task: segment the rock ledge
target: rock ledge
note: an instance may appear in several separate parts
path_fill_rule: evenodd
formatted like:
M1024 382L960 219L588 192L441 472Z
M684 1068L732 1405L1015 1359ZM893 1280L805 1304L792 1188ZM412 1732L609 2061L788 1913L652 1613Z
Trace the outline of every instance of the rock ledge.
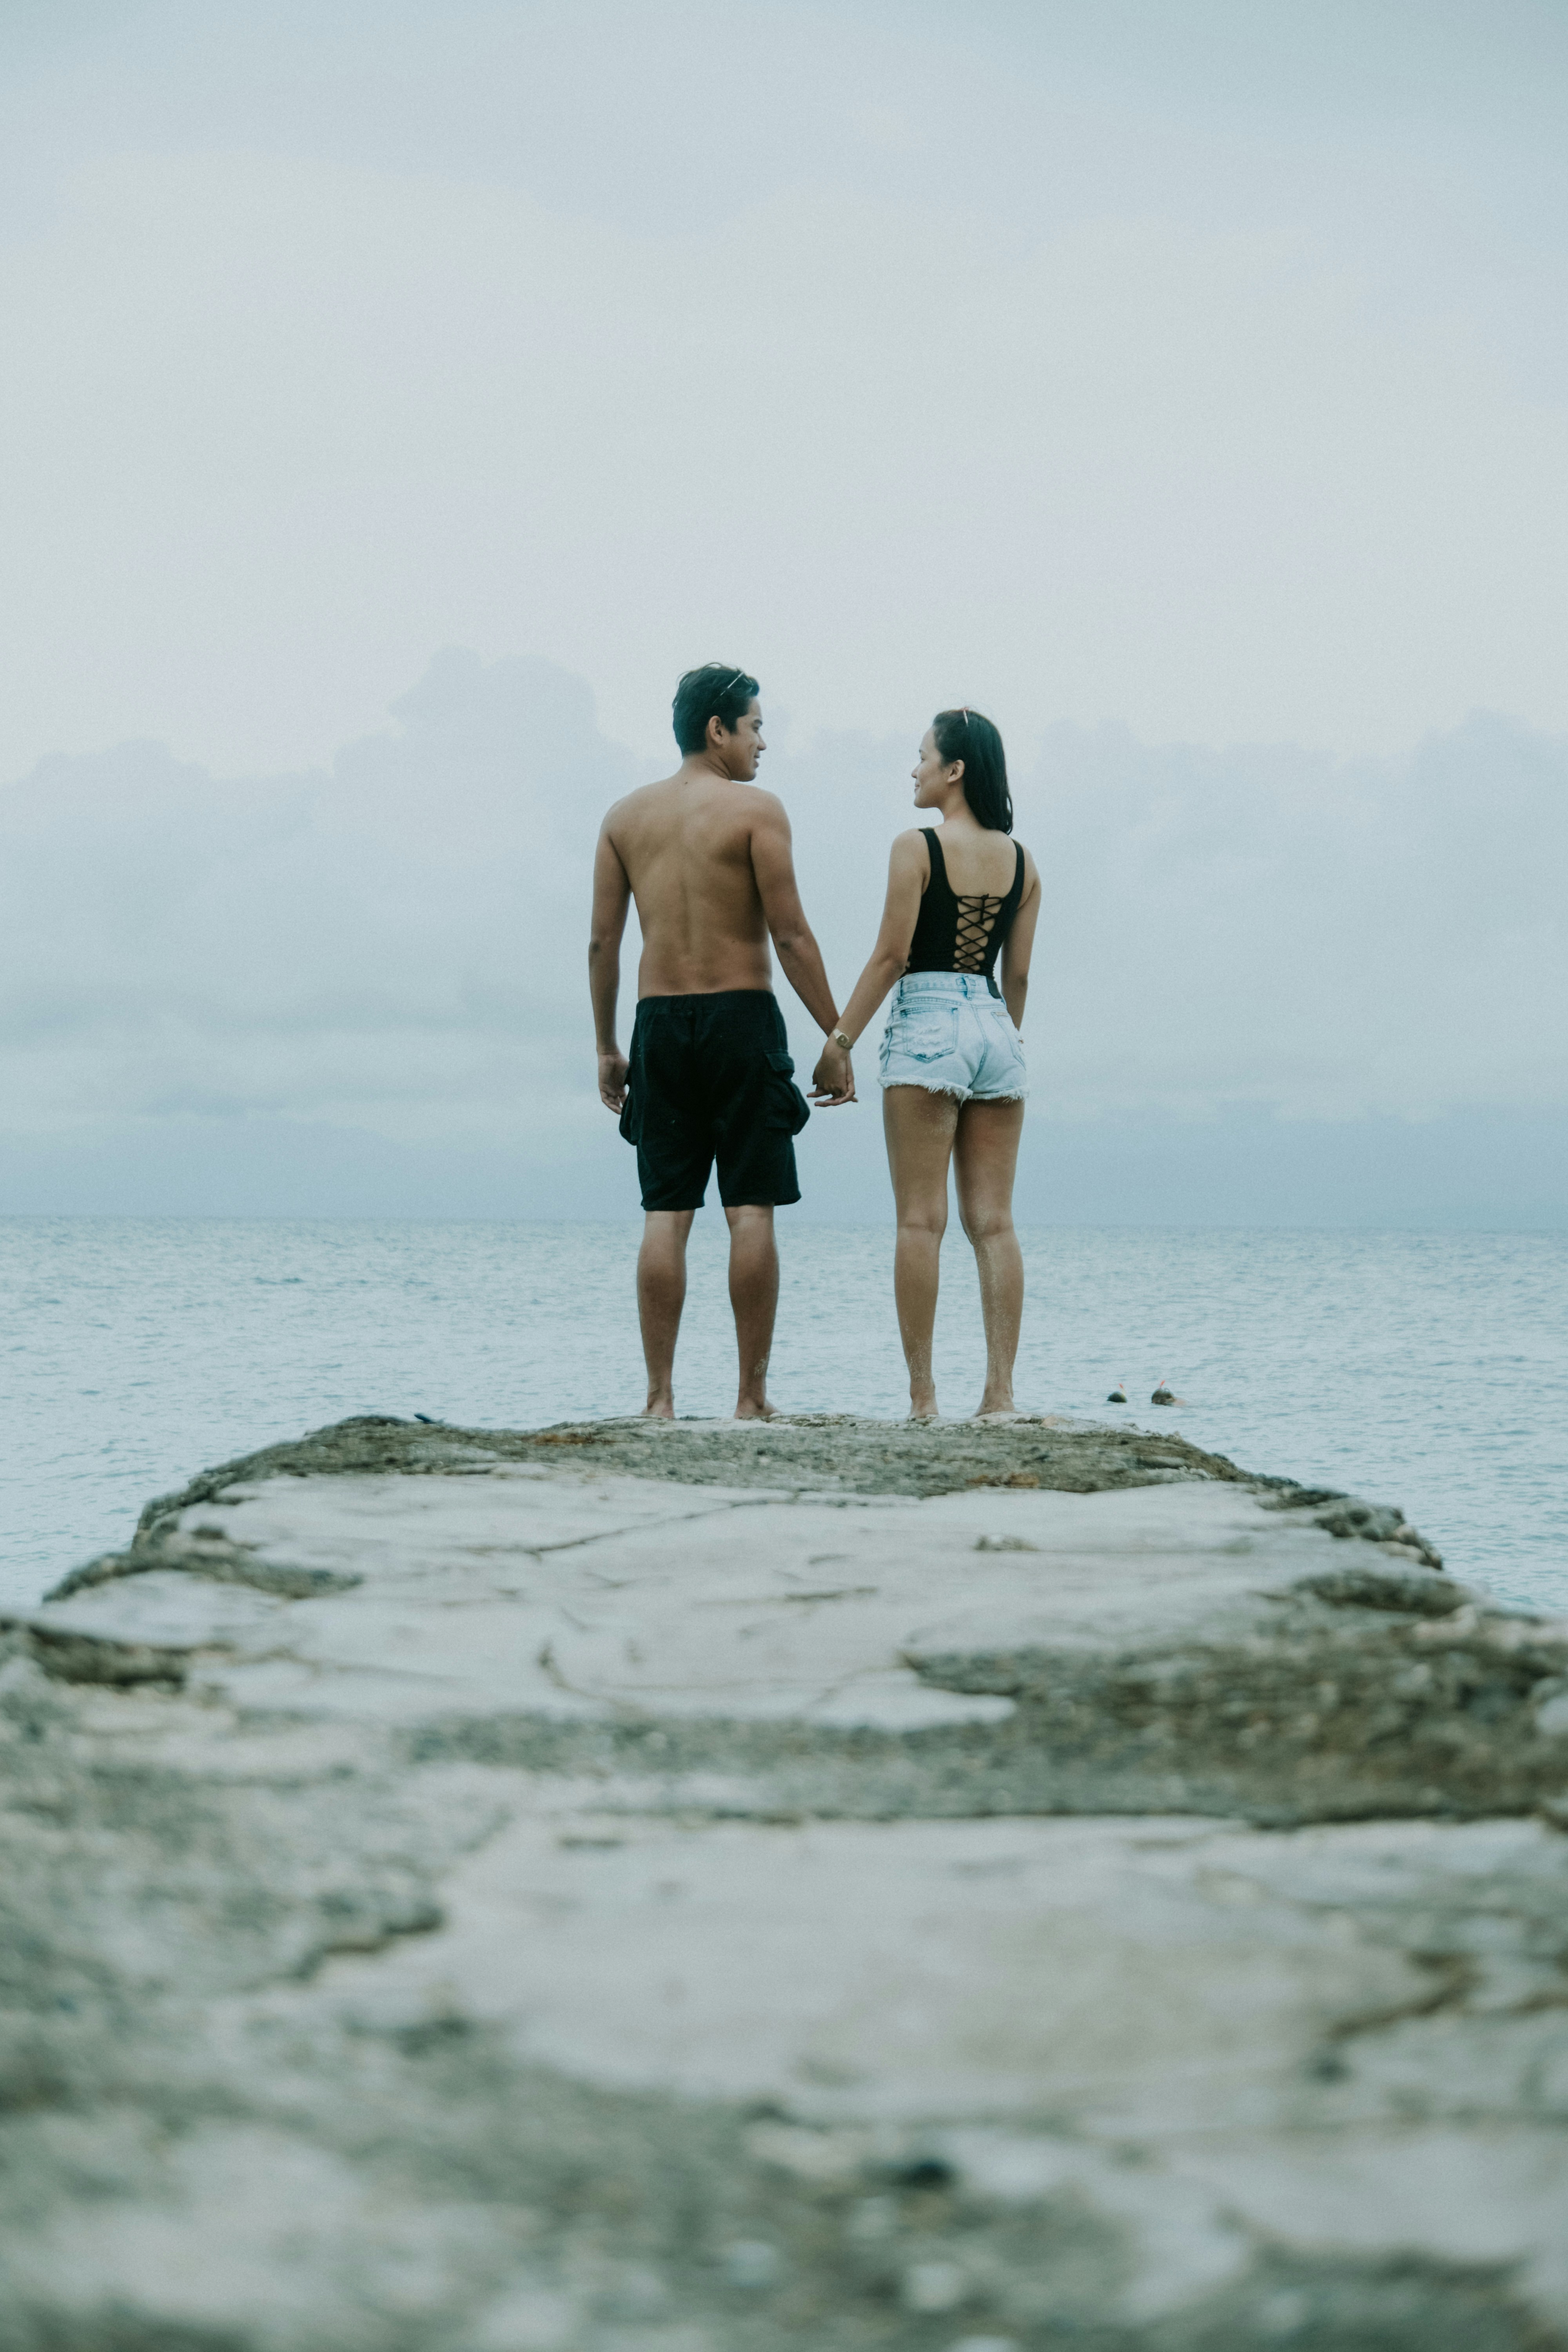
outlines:
M6 1979L0 2050L1 2352L846 2352L1081 2345L1097 2352L1222 2352L1275 2343L1321 2352L1547 2352L1568 2329L1568 1626L1500 1611L1453 1580L1398 1511L1241 1471L1169 1435L1036 1423L914 1429L822 1416L764 1427L611 1423L514 1434L359 1419L225 1465L147 1507L134 1540L0 1624Z

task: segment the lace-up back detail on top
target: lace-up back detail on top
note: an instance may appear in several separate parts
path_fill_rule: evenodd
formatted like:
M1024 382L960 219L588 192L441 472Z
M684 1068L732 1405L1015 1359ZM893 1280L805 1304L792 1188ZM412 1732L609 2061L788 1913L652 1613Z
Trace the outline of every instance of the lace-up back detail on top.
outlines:
M908 971L948 971L984 975L993 994L999 994L994 977L995 964L1021 900L1025 869L1024 849L1015 842L1016 870L1011 887L1004 895L953 893L938 834L935 828L922 828L931 858L931 878L922 899L906 967Z

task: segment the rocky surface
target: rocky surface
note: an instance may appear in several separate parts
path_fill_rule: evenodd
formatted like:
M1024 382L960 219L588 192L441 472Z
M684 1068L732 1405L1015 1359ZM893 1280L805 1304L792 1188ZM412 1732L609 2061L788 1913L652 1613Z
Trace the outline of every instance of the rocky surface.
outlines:
M1 1626L0 2352L1194 2352L1247 2347L1544 2352L1568 2337L1568 1627L1499 1611L1453 1580L1398 1512L1243 1473L1172 1436L1029 1423L912 1429L826 1419L769 1427L612 1424L515 1435L361 1420L224 1466L148 1508L134 1541Z

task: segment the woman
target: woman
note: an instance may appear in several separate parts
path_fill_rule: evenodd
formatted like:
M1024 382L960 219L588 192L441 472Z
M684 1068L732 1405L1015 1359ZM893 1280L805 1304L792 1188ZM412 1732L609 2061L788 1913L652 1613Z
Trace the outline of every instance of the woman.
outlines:
M1028 852L1010 839L1013 815L1001 736L989 719L965 708L941 711L922 739L914 775L916 808L940 816L941 824L900 834L891 848L886 907L878 942L829 1044L848 1049L897 982L880 1059L885 1132L897 1211L895 1294L915 1420L938 1412L931 1359L941 1240L946 1224L949 1160L955 1166L960 1216L977 1259L987 1349L987 1372L978 1416L1009 1413L1023 1297L1023 1266L1012 1219L1012 1192L1027 1085L1020 1033L1039 897L1038 875ZM832 1093L837 1063L825 1055L813 1082L819 1095Z

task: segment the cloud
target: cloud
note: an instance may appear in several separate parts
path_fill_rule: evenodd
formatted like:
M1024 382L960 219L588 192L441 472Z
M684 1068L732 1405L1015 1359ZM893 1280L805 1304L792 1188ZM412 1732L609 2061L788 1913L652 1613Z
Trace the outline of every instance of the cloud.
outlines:
M1078 1111L1155 1105L1186 1114L1244 1099L1297 1117L1430 1116L1463 1104L1568 1105L1561 1024L1568 994L1568 922L1556 880L1568 858L1568 744L1482 714L1396 763L1343 762L1268 746L1220 754L1139 746L1121 730L1053 734L1035 785L1050 867L1055 937L1047 960L1057 994L1047 1014L1057 1100Z
M1079 1118L1131 1113L1199 1119L1246 1104L1290 1118L1428 1118L1465 1106L1568 1107L1561 1023L1568 993L1568 921L1558 880L1568 861L1568 742L1482 713L1399 761L1344 761L1284 745L1226 750L1141 744L1125 728L1052 730L1037 761L1013 771L1019 832L1040 861L1044 902L1028 1020L1037 1083L1056 1114ZM889 832L906 820L904 776L910 747L844 738L788 764L810 906L822 910L835 971L857 968L869 937L867 906Z
M247 1114L352 1119L390 1134L512 1133L552 1116L573 1064L562 1034L580 1006L585 894L598 814L632 776L630 755L597 733L587 688L542 662L481 663L457 651L443 654L395 708L393 731L347 747L327 774L217 782L144 743L87 758L47 760L0 798L0 896L5 930L0 1055L12 1125L36 1130L111 1117Z
M134 1131L142 1201L154 1139L249 1131L280 1169L290 1122L378 1138L395 1153L500 1155L551 1186L557 1209L630 1189L630 1168L595 1096L584 955L592 845L603 807L651 770L600 730L587 686L550 663L447 650L394 707L390 728L349 745L323 772L219 781L148 744L46 761L0 797L0 1072L9 1132L37 1147ZM1127 1134L1127 1121L1226 1126L1264 1170L1256 1122L1414 1121L1506 1108L1532 1136L1568 1105L1560 1011L1568 995L1568 926L1557 881L1568 856L1568 743L1480 715L1400 762L1342 762L1282 746L1224 751L1140 744L1123 729L1059 730L1014 774L1020 831L1038 857L1046 900L1027 1024L1039 1118ZM805 900L842 996L870 950L889 836L908 822L911 744L850 732L768 757L763 774L791 807ZM846 1114L812 1130L824 1180L881 1197L875 1115ZM790 1001L796 1056L809 1067L815 1034ZM420 1161L421 1201L441 1196L433 1162ZM625 1032L635 991L635 931L626 953Z

